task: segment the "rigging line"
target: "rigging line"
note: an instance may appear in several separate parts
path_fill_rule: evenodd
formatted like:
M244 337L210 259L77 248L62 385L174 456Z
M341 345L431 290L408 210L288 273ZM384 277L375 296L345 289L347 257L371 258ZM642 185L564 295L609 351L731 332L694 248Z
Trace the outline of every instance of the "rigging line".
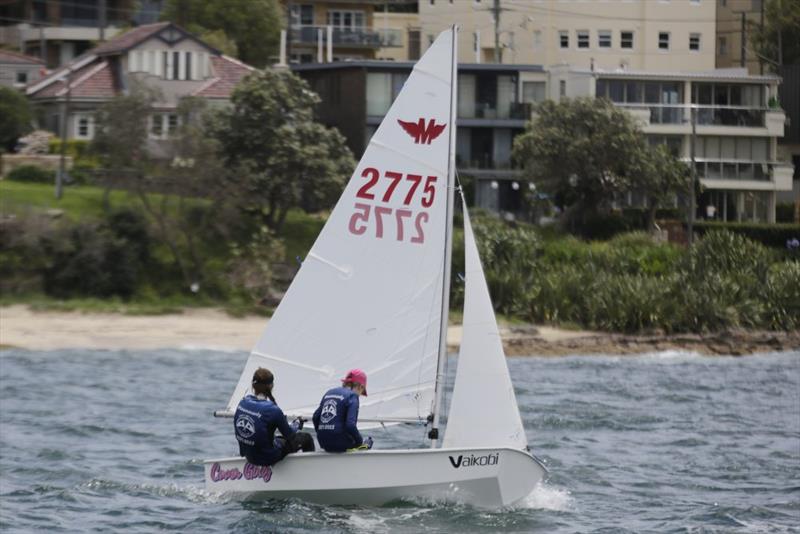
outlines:
M623 17L586 13L573 12L567 11L542 8L535 6L517 6L517 8L509 8L509 10L521 13L535 13L545 14L564 15L581 19L602 19L620 21L632 21L658 23L665 23L669 22L682 23L688 23L693 22L697 23L712 24L716 22L716 18L702 19L695 18L657 19L650 19L643 17Z

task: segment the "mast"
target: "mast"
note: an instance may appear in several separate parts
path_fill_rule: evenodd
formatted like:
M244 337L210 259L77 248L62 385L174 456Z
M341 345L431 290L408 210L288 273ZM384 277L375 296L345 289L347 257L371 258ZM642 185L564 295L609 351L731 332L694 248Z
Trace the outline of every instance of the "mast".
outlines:
M452 25L451 62L451 83L449 129L448 155L447 190L444 263L440 325L440 335L434 398L432 427L428 435L431 440L431 447L435 448L439 438L439 423L445 380L444 372L447 355L447 331L449 311L450 276L452 257L452 242L455 177L456 108L457 100L457 25Z

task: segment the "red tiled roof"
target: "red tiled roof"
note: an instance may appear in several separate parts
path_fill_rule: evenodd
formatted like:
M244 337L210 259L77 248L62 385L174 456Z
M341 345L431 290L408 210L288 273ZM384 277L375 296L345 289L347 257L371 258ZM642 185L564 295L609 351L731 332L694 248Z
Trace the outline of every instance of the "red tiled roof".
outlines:
M44 63L41 59L16 52L8 50L0 49L0 63L11 64L39 64L43 65Z
M92 53L96 55L101 55L124 51L145 40L170 25L170 22L161 22L139 26L113 38L90 51Z
M211 64L214 77L198 90L193 93L194 96L209 98L229 98L235 86L248 74L255 69L247 65L227 56L222 55L220 56L210 56Z
M92 62L71 74L71 97L100 98L113 98L116 93L113 77L110 66L106 60L99 62ZM38 98L55 97L63 97L66 90L66 84L61 80L57 80L35 94Z

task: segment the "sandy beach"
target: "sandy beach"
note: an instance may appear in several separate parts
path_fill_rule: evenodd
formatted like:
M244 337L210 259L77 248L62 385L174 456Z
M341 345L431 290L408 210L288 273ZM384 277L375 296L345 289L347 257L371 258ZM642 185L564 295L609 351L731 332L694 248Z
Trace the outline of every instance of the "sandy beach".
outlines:
M146 316L69 312L33 311L22 305L0 307L0 346L39 350L74 349L116 349L201 348L250 351L269 319L255 316L235 318L218 309L187 309L181 314ZM725 354L738 355L787 350L800 350L800 332L766 332L736 331L710 335L627 335L568 330L539 325L501 326L501 334L507 355L630 354L680 349L709 354ZM449 326L447 342L451 349L456 349L461 339L461 326Z

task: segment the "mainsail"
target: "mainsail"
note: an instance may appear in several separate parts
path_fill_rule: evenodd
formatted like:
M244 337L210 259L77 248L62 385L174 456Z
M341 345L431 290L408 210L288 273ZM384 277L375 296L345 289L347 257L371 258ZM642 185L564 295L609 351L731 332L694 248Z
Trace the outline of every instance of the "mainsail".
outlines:
M468 212L465 206L464 214L465 272L465 289L462 339L458 359L458 364L445 435L442 447L508 447L526 450L527 441L503 350L494 312L470 221Z
M424 421L431 412L439 349L444 276L449 124L454 124L451 115L451 88L453 81L451 31L444 31L419 61L370 142L344 192L248 360L227 408L231 412L248 391L254 370L262 365L275 373L274 397L287 415L311 415L324 391L337 384L349 368L362 368L368 375L369 396L361 400L360 421Z

